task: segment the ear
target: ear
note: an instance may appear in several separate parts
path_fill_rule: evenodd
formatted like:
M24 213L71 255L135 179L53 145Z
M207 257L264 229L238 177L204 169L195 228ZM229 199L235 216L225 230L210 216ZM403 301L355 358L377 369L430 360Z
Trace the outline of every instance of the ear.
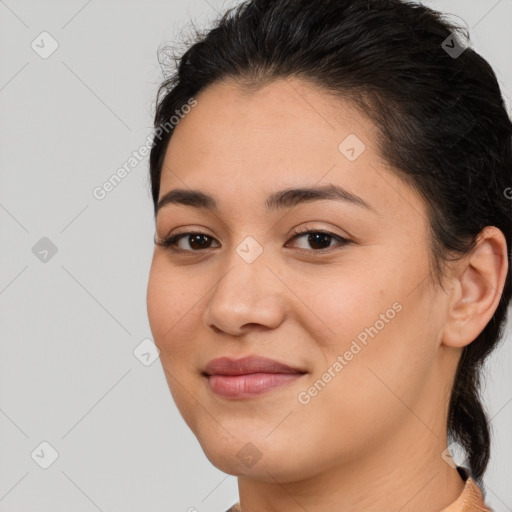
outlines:
M447 319L442 338L442 343L447 346L460 348L469 344L478 337L492 317L497 308L502 295L508 268L508 257L506 240L503 233L497 228L493 226L487 226L479 234L474 249L467 255L456 263L451 278L450 297L448 302Z

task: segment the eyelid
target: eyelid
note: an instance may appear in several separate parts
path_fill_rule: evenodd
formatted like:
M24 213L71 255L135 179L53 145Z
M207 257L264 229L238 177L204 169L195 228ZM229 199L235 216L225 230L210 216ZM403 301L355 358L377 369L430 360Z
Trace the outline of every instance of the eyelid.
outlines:
M311 224L306 224L292 230L292 237L297 235L311 233L311 232L318 233L318 232L323 233L329 234L341 239L349 240L351 237L348 235L342 235L335 232L327 228L322 228L309 225Z

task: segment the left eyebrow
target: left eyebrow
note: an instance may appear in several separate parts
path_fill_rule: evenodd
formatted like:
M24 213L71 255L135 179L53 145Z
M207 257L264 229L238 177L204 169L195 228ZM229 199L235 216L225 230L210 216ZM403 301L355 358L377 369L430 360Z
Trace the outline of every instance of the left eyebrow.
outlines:
M365 200L341 187L333 184L317 187L292 188L276 192L270 195L267 199L265 204L267 211L273 211L293 207L299 204L319 200L336 200L346 202L366 209L375 213L375 211Z
M265 201L265 207L268 212L291 208L299 204L320 200L334 200L341 201L361 207L376 214L375 211L365 200L341 187L333 184L317 187L312 187L290 188L272 193ZM156 213L162 208L169 204L175 204L207 209L213 211L218 211L218 202L215 197L198 190L182 189L175 189L168 192L158 201Z

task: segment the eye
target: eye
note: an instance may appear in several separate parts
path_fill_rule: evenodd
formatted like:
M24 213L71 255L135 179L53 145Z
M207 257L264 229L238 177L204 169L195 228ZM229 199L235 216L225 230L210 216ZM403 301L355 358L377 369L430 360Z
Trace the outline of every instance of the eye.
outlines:
M190 252L198 252L198 250L209 248L209 241L214 240L213 238L203 233L197 232L190 232L170 236L160 241L155 240L155 245L165 247L177 252L181 251ZM178 246L179 242L184 239L187 240L190 248L192 246L192 250Z
M297 230L296 234L292 238L291 240L305 238L306 243L311 247L318 249L319 250L312 251L303 247L299 249L311 252L328 252L325 250L337 246L335 245L330 245L332 241L338 242L338 246L343 246L352 242L347 239L329 231L321 229L312 229L306 226L305 228Z
M164 247L176 252L199 252L202 250L210 248L210 242L216 239L204 233L198 232L187 232L169 236L161 240L157 241L155 236L155 245ZM318 229L311 229L307 227L306 228L297 230L290 240L291 241L302 238L306 238L306 243L315 250L312 251L303 247L299 247L300 250L305 250L309 252L326 252L326 250L336 246L330 245L333 241L337 242L339 246L343 246L352 242L345 238L326 230ZM178 245L183 239L191 249Z

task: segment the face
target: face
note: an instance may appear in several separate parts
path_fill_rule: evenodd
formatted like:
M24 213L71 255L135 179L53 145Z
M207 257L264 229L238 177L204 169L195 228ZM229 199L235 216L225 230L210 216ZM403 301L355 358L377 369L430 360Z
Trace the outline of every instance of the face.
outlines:
M327 97L321 90L298 80L279 80L249 93L232 81L211 86L196 97L197 105L177 124L166 153L160 188L160 200L173 189L196 190L215 199L215 208L166 200L156 216L156 240L180 234L172 246L155 246L147 293L149 322L171 392L184 420L196 436L209 460L223 472L268 481L292 481L375 455L400 432L402 436L431 435L410 410L416 405L426 417L440 409L437 394L447 383L439 376L438 357L445 302L431 285L426 206L420 196L391 171L378 154L376 126L349 103ZM260 394L227 396L212 390L212 379L202 373L214 357L240 358L259 355L285 364L301 372ZM343 194L320 197L290 192L267 208L266 199L287 189L337 187Z

